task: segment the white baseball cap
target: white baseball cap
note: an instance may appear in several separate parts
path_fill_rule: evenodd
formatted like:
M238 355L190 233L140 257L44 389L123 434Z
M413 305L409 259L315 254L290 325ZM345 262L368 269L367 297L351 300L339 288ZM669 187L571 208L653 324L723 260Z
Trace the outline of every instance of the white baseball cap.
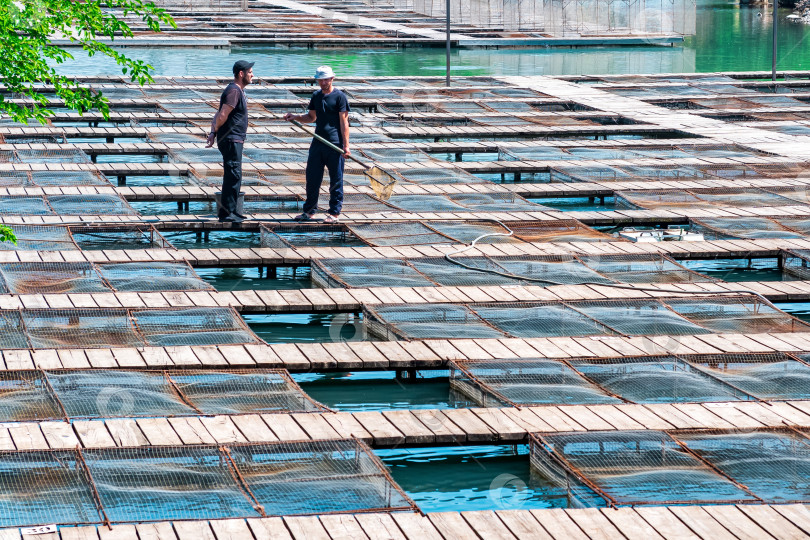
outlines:
M325 79L334 78L335 75L331 67L327 66L321 66L316 69L315 79Z

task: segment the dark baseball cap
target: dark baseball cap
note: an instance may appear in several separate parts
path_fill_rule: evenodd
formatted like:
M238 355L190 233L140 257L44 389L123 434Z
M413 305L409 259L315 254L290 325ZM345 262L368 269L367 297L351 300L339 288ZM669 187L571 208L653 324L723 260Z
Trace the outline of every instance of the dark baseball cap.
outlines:
M233 74L236 75L240 71L247 71L254 66L255 62L249 62L245 60L238 60L233 66Z

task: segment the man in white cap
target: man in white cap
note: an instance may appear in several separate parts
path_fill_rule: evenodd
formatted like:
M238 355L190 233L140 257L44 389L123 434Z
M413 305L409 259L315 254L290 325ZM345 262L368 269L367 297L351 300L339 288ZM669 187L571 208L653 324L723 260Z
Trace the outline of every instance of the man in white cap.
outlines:
M328 216L324 219L324 223L337 223L342 208L343 196L343 174L345 161L344 156L350 155L349 142L349 125L348 116L350 109L347 96L341 91L333 87L334 73L329 66L317 67L315 77L321 89L313 93L306 115L295 115L291 113L285 114L285 120L293 120L303 123L316 123L315 133L343 150L343 155L314 138L310 147L306 171L306 198L302 214L296 217L296 221L307 221L312 219L317 209L319 192L323 179L324 167L328 168L330 179L330 194Z

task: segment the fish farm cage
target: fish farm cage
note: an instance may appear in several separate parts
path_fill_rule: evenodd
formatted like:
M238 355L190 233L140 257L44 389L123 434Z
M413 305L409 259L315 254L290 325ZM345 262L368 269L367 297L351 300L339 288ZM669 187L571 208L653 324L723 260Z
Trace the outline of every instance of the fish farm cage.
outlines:
M192 346L260 343L259 338L252 332L239 314L233 308L212 307L208 308L154 308L134 309L110 308L33 309L0 310L0 349L32 349L133 348L151 346Z
M285 370L261 369L245 370L227 369L215 370L196 369L150 370L90 369L72 370L61 369L11 370L0 372L0 388L3 398L0 402L0 422L60 420L70 421L97 418L132 418L262 414L285 412L321 412L329 410L308 396Z
M0 503L0 527L14 527L52 523L81 525L182 520L193 520L386 511L414 511L416 506L391 478L382 463L362 441L341 440L245 444L142 447L37 451L0 451L0 487L5 495Z
M748 430L594 431L583 433L541 433L530 435L530 461L533 473L565 491L574 504L585 507L602 506L620 507L644 505L806 503L810 500L807 478L810 473L810 441L807 434L797 429L785 428Z
M0 263L0 293L23 294L63 294L67 293L128 292L215 290L212 286L200 278L187 262L172 262L95 263L85 262L65 263L21 262L19 263Z
M623 283L687 283L712 282L717 280L687 269L666 255L652 254L639 254L592 256L583 255L489 257L453 257L460 265L443 258L435 257L400 259L346 259L334 258L313 260L311 264L313 285L325 288L341 287L345 288L381 286L467 286L490 285L543 285L593 283L600 284Z
M560 359L534 358L453 361L450 368L450 389L485 407L545 405L580 405L638 403L689 403L810 399L810 364L800 357L786 353L750 353L714 355L660 355L613 357L577 357Z
M385 340L407 340L422 339L593 336L606 335L631 336L675 336L717 333L737 333L741 334L807 332L810 325L780 310L768 302L755 295L710 295L688 298L629 300L588 300L565 302L482 303L399 305L364 305L363 323L368 335Z
M0 251L14 250L19 251L59 251L115 249L119 250L130 249L175 249L152 225L140 225L118 224L114 227L101 226L19 225L14 225L13 229L18 243L0 242Z

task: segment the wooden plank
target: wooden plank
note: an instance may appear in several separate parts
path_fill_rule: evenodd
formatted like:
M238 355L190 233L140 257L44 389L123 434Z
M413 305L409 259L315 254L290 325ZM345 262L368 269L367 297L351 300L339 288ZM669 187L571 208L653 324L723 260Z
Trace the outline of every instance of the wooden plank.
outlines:
M469 409L448 409L443 411L443 414L463 430L468 441L485 442L494 441L498 440L498 435Z
M553 509L533 509L529 511L547 532L556 540L589 540L588 536L582 531L579 527L562 509L555 508Z
M279 414L262 414L262 418L280 441L305 441L311 439L298 423L294 421L291 415L278 413Z
M83 447L88 448L104 448L115 447L116 443L108 431L104 423L99 421L73 421L73 427L78 436L81 441Z
M316 516L289 516L284 518L284 521L293 538L303 540L331 540L329 535Z
M404 444L407 438L401 431L397 429L393 423L387 420L387 418L377 411L363 411L353 413L353 417L373 436L375 445L386 446L392 446Z
M807 538L807 534L796 526L770 506L762 505L738 505L738 507L745 515L764 529L772 536L778 540L795 540Z
M143 418L135 420L138 426L146 437L151 445L161 446L170 445L179 445L183 443L174 431L166 418Z
M466 433L439 410L431 409L425 410L411 410L411 413L424 425L434 433L436 444L466 442Z
M177 417L167 419L172 427L184 444L216 444L216 440L209 432L202 423L199 418L191 417Z
M394 410L390 411L382 411L382 415L405 436L405 442L408 444L432 444L435 440L435 436L432 431L425 426L408 410Z
M465 511L460 513L474 531L483 538L498 540L515 540L517 539L493 511Z
M130 524L115 524L111 530L105 527L101 527L97 528L100 540L138 540L138 535L136 527Z
M223 415L208 417L207 416L199 417L200 421L207 430L219 444L236 443L243 443L248 441L233 422L230 417Z
M498 517L507 527L516 538L531 538L539 540L554 540L533 516L528 510L496 510L495 513Z
M138 536L140 540L176 540L177 538L171 523L167 522L159 522L157 523L140 523L135 525Z
M601 511L620 532L628 538L662 539L663 537L659 534L639 515L631 508L621 508L601 509Z
M252 538L252 534L247 524L244 519L212 519L209 523L216 540L243 540Z
M427 514L428 518L435 528L446 538L451 538L459 540L478 540L479 536L476 532L465 520L459 512L437 512Z
M712 540L736 540L737 537L719 523L699 506L672 506L667 509L671 512L696 534L700 537Z
M805 534L810 535L810 509L807 505L797 504L792 504L790 505L773 505L772 508L778 512L795 526L803 530Z
M260 416L261 415L235 415L231 417L232 421L249 442L266 442L277 441L278 439Z
M573 509L569 508L565 512L580 528L587 536L593 540L606 540L620 538L624 537L616 528L598 509L592 508Z
M664 507L640 506L635 508L635 511L663 537L668 539L699 540L701 538L697 535L674 514Z
M367 514L359 513L354 515L355 518L367 535L371 538L381 540L405 540L405 537L390 514L384 513L375 513Z
M44 450L50 448L38 424L34 423L21 423L8 426L8 430L15 445L18 450Z
M740 540L750 540L773 539L774 537L768 533L751 520L736 507L729 505L718 505L716 506L704 506L702 509L712 517L726 529Z
M41 422L39 426L50 448L55 449L61 449L74 448L79 445L79 441L71 425L66 422Z
M270 517L268 518L249 518L246 521L256 540L291 540L292 538L281 517Z
M82 526L80 527L67 527L63 528L58 532L61 536L61 540L99 540L99 535L96 526Z
M173 524L178 540L217 540L212 531L207 521L175 521Z
M391 516L407 539L412 540L445 540L427 517L414 513L398 512L391 514Z
M353 516L344 514L342 515L324 515L320 516L321 525L325 528L332 540L368 540L370 537L366 534L361 526Z

